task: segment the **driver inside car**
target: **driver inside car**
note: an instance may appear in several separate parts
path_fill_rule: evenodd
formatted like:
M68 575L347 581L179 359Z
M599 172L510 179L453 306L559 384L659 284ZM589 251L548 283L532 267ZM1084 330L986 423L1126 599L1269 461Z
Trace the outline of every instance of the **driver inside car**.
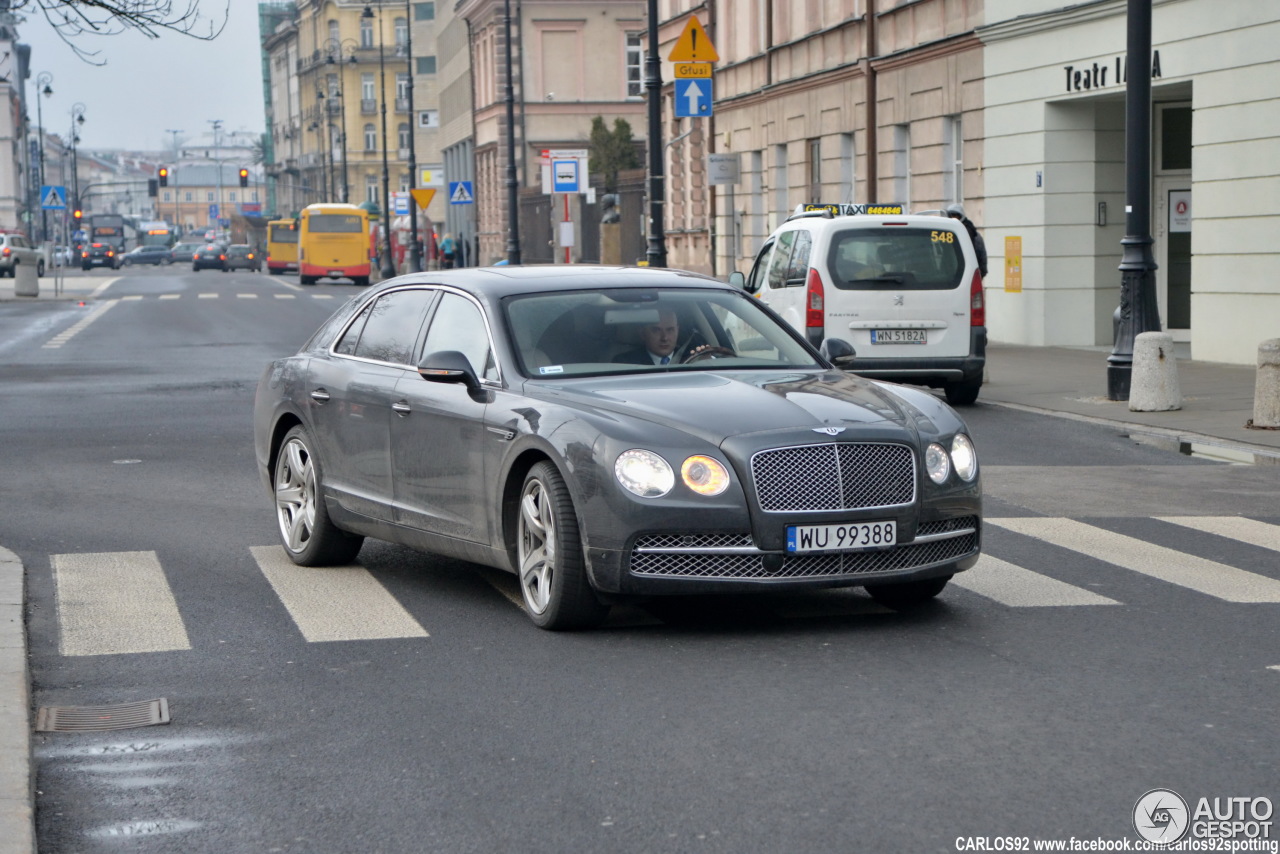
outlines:
M679 323L676 314L671 308L659 308L659 317L657 323L647 324L640 327L641 346L620 353L612 360L616 363L666 365L673 361L680 361L676 357L676 350L679 339Z

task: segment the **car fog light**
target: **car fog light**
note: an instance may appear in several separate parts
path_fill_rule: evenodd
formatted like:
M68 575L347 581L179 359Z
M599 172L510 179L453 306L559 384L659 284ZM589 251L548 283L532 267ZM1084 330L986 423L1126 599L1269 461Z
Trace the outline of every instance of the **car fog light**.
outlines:
M727 489L729 482L729 475L723 464L711 457L698 455L687 458L682 465L681 475L684 482L692 491L705 496L719 495Z
M674 473L667 461L657 454L644 449L631 449L620 454L615 464L615 475L620 484L635 495L646 498L660 497L668 493L674 486Z
M964 434L957 434L951 442L951 458L957 474L965 481L973 481L977 474L977 465L976 452L970 439Z
M925 452L925 466L929 477L935 484L941 484L946 480L950 471L950 461L945 450L941 445L935 443L929 445Z

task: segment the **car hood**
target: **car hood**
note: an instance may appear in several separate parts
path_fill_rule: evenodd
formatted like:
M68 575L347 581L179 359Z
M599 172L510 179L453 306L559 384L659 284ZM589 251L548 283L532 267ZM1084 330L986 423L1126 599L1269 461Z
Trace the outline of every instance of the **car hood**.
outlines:
M718 446L730 436L870 425L911 430L911 408L880 386L839 371L764 371L700 372L577 379L558 384L530 383L525 392L584 410L636 417L698 435Z

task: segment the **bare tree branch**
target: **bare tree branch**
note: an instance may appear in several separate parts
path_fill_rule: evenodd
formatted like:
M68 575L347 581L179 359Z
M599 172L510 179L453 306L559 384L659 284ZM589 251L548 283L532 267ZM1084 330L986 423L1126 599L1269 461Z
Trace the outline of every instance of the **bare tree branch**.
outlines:
M202 40L212 40L220 34L227 24L231 0L225 0L220 21L200 13L201 0L13 0L10 5L12 11L42 17L79 58L92 65L105 65L107 60L99 58L99 51L89 51L76 41L78 37L86 35L114 35L131 30L138 32L149 38L159 38L167 31Z

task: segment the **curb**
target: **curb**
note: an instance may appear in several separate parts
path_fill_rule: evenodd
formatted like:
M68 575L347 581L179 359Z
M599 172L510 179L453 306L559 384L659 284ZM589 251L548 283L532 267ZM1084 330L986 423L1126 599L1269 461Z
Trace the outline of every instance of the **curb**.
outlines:
M24 566L16 554L0 546L0 698L4 698L0 705L0 854L35 854L36 850L31 731L30 726L30 691L24 614Z

